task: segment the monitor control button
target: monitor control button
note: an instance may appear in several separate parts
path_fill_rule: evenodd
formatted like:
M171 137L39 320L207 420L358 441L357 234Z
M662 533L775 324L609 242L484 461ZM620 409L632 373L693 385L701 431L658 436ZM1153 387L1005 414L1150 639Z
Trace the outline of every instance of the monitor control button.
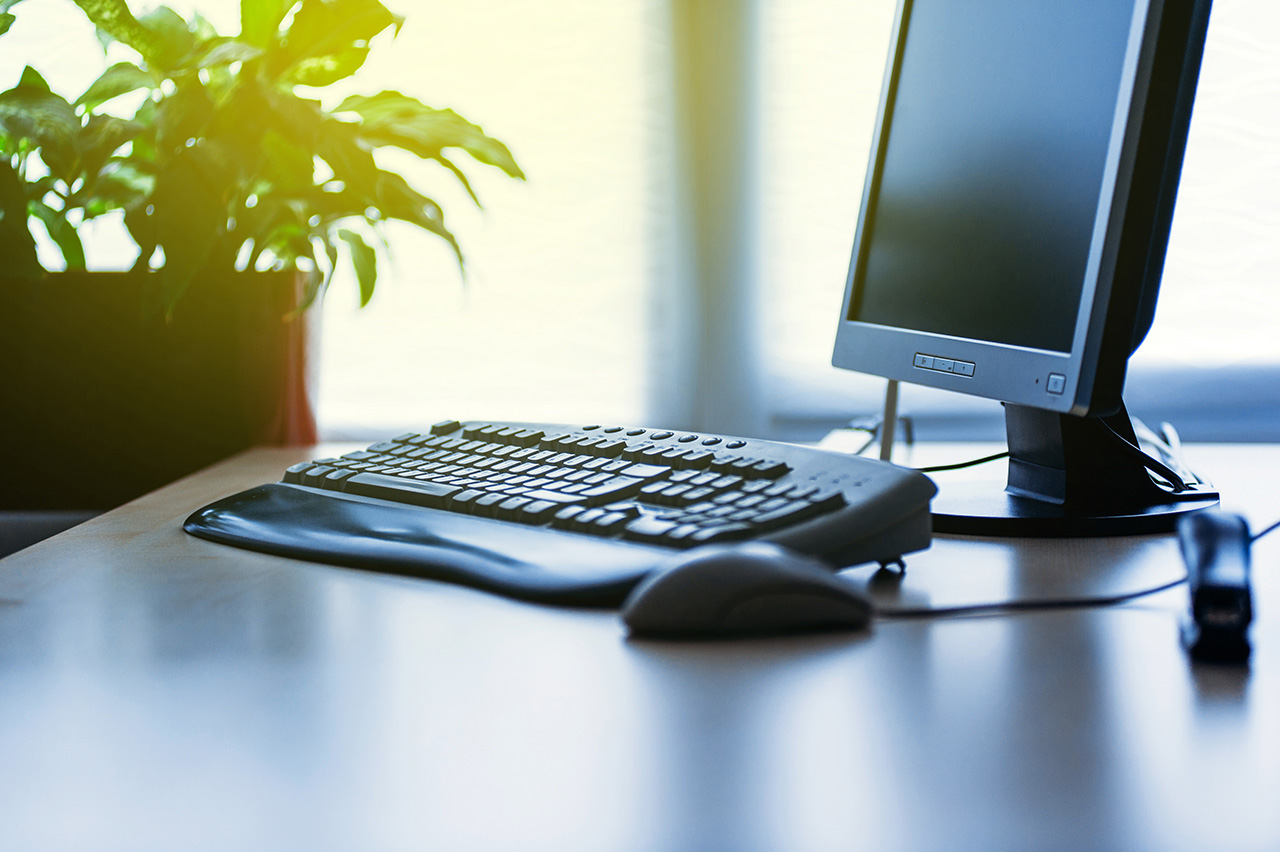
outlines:
M930 369L934 368L934 357L917 353L914 357L914 361L913 363L915 367Z
M955 360L953 372L957 375L972 377L975 371L975 367L974 363Z
M1063 394L1065 387L1065 378L1064 374L1053 373L1049 374L1046 388L1049 393L1057 395Z
M937 371L950 373L953 372L954 363L951 359L935 358L933 360L933 368Z

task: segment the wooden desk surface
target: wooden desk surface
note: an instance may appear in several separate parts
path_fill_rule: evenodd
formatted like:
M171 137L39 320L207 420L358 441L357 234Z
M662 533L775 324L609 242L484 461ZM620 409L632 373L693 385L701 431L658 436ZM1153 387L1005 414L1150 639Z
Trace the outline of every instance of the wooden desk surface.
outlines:
M614 615L523 605L459 587L253 555L187 537L178 527L186 513L219 496L270 479L311 450L261 450L242 455L0 562L0 847L9 850L580 850L690 852L717 850L974 849L1275 850L1280 837L1280 533L1256 546L1254 658L1246 671L1190 666L1176 638L1184 588L1113 609L879 623L870 634L702 644L629 643ZM1170 536L1131 540L1018 543L943 538L911 560L902 598L940 603L1156 581L1182 571ZM1257 526L1280 516L1280 447L1191 447L1191 458Z

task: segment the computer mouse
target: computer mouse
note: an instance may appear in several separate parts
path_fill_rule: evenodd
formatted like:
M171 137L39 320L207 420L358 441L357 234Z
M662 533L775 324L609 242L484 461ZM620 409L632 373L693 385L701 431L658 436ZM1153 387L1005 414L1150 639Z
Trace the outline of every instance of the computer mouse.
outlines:
M830 630L854 630L866 628L873 613L873 604L823 562L765 541L708 546L681 553L639 584L624 603L621 614L631 636L647 638L736 637Z
M1247 522L1242 517L1222 512L1203 511L1186 516L1179 522L1178 531L1182 554L1187 567L1190 604L1188 615L1183 624L1183 640L1193 659L1209 662L1238 663L1246 661L1251 654L1247 630L1253 618L1250 583L1250 551L1252 539Z

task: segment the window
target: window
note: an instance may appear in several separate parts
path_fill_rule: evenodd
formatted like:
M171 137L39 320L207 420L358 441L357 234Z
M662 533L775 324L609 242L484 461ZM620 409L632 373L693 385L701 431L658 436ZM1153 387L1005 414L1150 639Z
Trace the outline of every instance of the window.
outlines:
M643 421L647 377L648 283L651 278L656 146L668 128L659 86L663 34L658 5L650 0L598 3L587 0L487 0L401 8L408 21L394 44L364 70L365 86L401 88L435 105L453 107L508 144L528 176L527 185L471 170L486 211L477 211L432 164L400 162L412 181L440 199L468 257L468 281L463 285L450 253L439 240L408 233L395 244L396 264L382 273L372 304L357 311L353 282L338 281L324 308L319 413L325 432L363 436L424 426L446 416L576 422L584 418L628 422Z

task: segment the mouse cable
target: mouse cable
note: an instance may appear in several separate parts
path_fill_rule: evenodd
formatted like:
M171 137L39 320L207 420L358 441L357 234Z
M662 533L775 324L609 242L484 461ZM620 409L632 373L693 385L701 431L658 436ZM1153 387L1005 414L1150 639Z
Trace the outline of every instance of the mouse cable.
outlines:
M936 608L876 608L876 616L890 620L896 619L907 620L969 615L1000 614L1061 609L1075 609L1114 606L1174 588L1187 582L1187 576L1150 588L1133 592L1092 597L1050 599L1027 601L1010 601L952 606Z
M1091 597L1053 599L1027 601L1009 601L934 608L877 608L876 615L891 620L925 619L935 617L1012 613L1061 609L1072 609L1113 606L1125 603L1170 589L1186 583L1188 578L1184 577L1150 588L1121 594ZM1280 528L1280 519L1251 537L1250 544Z

